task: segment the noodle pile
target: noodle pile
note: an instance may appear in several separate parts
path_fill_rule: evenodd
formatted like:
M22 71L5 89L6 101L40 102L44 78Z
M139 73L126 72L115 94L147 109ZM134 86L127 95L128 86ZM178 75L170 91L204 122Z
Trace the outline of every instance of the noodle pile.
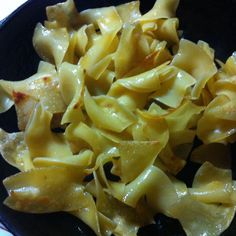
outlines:
M4 159L13 166L18 168L20 172L3 180L8 196L4 202L7 206L18 211L33 213L43 213L63 211L75 215L87 224L98 235L137 235L139 228L154 222L153 217L157 212L178 219L187 235L195 236L204 235L218 235L228 228L234 216L236 207L236 182L232 180L229 148L228 144L236 141L236 55L234 54L224 63L218 61L216 66L214 51L206 42L200 41L196 43L179 37L178 20L174 15L178 4L178 0L157 0L152 9L144 15L139 12L139 0L121 5L87 10L78 13L72 0L47 7L47 19L44 24L38 23L33 36L33 46L42 60L39 64L37 73L22 81L13 81L0 80L0 112L5 112L14 105L17 113L19 132L11 133L0 130L0 151ZM201 164L190 187L175 177L185 166L188 160ZM196 137L203 143L196 147L193 143Z

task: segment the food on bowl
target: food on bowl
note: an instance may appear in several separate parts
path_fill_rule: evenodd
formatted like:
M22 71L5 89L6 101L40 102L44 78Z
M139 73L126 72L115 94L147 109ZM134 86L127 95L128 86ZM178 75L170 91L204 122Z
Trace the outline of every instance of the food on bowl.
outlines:
M86 223L98 235L136 235L140 227L152 223L155 213L161 213L173 218L178 219L187 235L218 235L228 228L235 214L236 194L236 183L232 179L229 144L236 141L236 93L235 89L236 57L234 53L225 63L215 60L214 51L205 41L195 43L181 37L175 12L178 5L178 0L158 0L149 12L141 14L139 8L140 1L136 1L120 5L86 10L78 13L72 0L47 7L47 19L44 24L38 23L34 31L33 42L34 47L41 59L36 73L23 81L0 80L1 112L5 112L15 105L19 131L12 134L0 129L0 150L3 157L9 164L19 169L20 172L7 178L3 182L8 192L8 196L3 203L14 210L32 213L43 213L64 211L76 216ZM201 164L190 187L177 176L189 161ZM202 144L194 145L196 137ZM109 163L112 167L106 168Z

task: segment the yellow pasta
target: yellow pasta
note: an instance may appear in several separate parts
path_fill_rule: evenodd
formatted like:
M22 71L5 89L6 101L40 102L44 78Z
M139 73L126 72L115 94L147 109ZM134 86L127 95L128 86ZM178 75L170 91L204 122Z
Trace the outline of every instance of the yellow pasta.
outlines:
M8 133L1 129L0 130L1 144L0 149L1 147L1 154L4 159L11 165L17 168L22 171L26 171L31 169L34 167L32 161L29 151L27 147L24 142L24 135L22 132L14 133Z
M9 192L9 197L5 200L5 204L17 210L20 210L25 212L38 213L52 212L64 210L67 211L72 211L78 209L78 205L80 204L78 200L83 196L83 187L78 182L81 178L80 174L75 170L57 167L51 167L39 168L33 169L27 172L22 172L4 180L4 184Z
M126 74L150 53L150 49L147 40L144 35L143 36L142 30L139 24L128 24L128 23L123 25L122 33L121 34L119 44L114 56L114 64L115 68L116 76L118 79L125 76L125 74ZM126 51L128 47L130 50ZM123 56L126 55L125 57Z
M53 6L48 6L46 9L47 21L45 21L45 26L50 29L59 28L68 28L70 31L72 27L73 28L78 26L78 18L79 16L73 0L72 0L65 1L67 2L57 4Z
M56 156L63 156L72 154L72 153L65 140L64 135L60 134L56 134L51 131L50 127L50 123L52 118L52 114L50 112L43 110L42 106L39 103L35 108L35 109L28 123L25 133L24 139L27 146L29 150L31 158L45 156L45 157Z
M116 9L119 15L122 20L123 23L132 23L141 16L140 9L139 11L140 3L139 1L131 1L133 2L128 2L128 3L117 6Z
M87 224L99 236L136 236L141 227L154 222L154 215L160 213L179 220L187 236L212 235L219 235L228 228L234 217L236 208L236 182L232 180L231 161L229 143L236 142L236 59L235 52L225 63L220 62L220 69L215 64L214 50L204 41L193 42L180 38L178 32L179 20L174 16L179 0L157 0L152 9L143 15L139 10L140 1L135 1L117 6L110 6L78 12L72 0L66 1L46 8L47 19L43 24L37 24L34 32L33 43L36 51L43 61L39 63L37 72L32 76L22 81L0 80L0 113L7 112L14 104L17 114L17 119L20 132L8 133L0 128L0 153L7 163L17 168L20 172L3 180L8 196L3 203L15 210L32 213L43 213L65 211L77 217ZM191 161L200 165L192 181L183 181L178 179L178 175ZM196 137L202 142L195 146Z
M180 42L178 52L173 59L172 64L184 70L193 76L196 80L196 84L193 89L192 91L192 95L193 99L199 97L202 89L204 88L207 82L210 78L214 76L217 71L217 69L214 63L214 62L204 50L199 46L195 44L194 43L184 39L183 38ZM194 58L192 58L192 55L194 55Z
M175 68L173 68L169 66L169 73L167 77L162 79L162 84L159 89L157 89L155 93L151 95L151 97L164 104L170 107L174 108L179 107L185 96L186 92L187 89L191 86L195 84L195 80L185 72L179 71Z
M41 58L49 62L54 63L58 66L63 60L67 50L69 46L69 35L66 29L64 28L53 29L49 29L45 28L42 24L39 23L36 27L33 39L33 44L36 51L37 51Z

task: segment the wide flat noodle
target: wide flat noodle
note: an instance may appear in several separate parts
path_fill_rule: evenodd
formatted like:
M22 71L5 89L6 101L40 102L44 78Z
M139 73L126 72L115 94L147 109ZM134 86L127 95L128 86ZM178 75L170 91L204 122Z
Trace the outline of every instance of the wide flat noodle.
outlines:
M78 56L82 56L86 53L88 49L92 47L95 42L100 36L101 35L97 32L96 31L95 26L92 24L87 25L87 24L83 26L77 31L77 43L75 49L75 51Z
M235 212L235 206L223 205L216 205L208 204L196 201L194 201L189 195L182 198L178 201L174 203L172 207L169 211L170 215L171 216L178 219L183 227L187 235L191 236L208 235L220 235L224 230L228 228L234 216Z
M86 73L93 78L93 76L98 69L97 67L102 64L103 66L100 70L100 76L104 71L109 64L109 55L113 53L116 49L118 44L118 41L116 36L116 32L109 32L105 34L100 36L99 37L99 38L95 41L93 45L81 59L80 59L79 63ZM104 57L108 56L106 60L104 62ZM100 77L98 76L93 79L97 79ZM103 62L99 62L102 60L103 58ZM105 68L104 65L103 65L105 62ZM101 71L102 68L102 73Z
M72 153L63 135L54 133L51 131L50 124L52 118L52 114L50 112L43 110L42 105L38 104L32 114L29 122L25 132L25 141L30 153L32 158L36 157L40 157L61 156L68 156L72 154Z
M137 20L142 21L152 21L163 18L169 18L175 16L175 12L179 3L179 1L177 0L157 0L154 5L152 9Z
M180 68L184 70L190 74L197 80L195 85L192 91L192 96L194 99L199 98L201 92L204 87L209 79L214 76L217 71L217 69L214 63L214 62L204 50L199 46L187 40L183 39L181 39L178 52L173 59L172 64L173 65Z
M233 199L234 196L233 191L234 191L232 178L230 170L226 170L214 167L212 164L205 162L200 168L196 174L193 183L193 188L188 189L190 194L185 194L169 208L169 213L172 217L176 217L182 225L187 235L199 235L203 234L208 235L219 235L228 227L232 220L235 213L235 203ZM218 204L211 204L216 203Z
M83 145L78 145L78 139L81 140L76 131L79 123L84 121L85 119L81 108L83 104L84 82L84 74L82 70L79 66L68 64L70 63L63 63L59 69L60 83L60 90L63 97L68 106L61 120L62 125L68 124L65 131L65 136L67 140L71 145L73 153L80 151Z
M8 133L1 129L0 130L0 152L2 156L8 163L22 171L26 171L31 169L35 167L34 166L32 162L28 148L25 144L24 139L24 135L22 132L14 133Z
M135 75L137 76L138 75L148 71L149 70L153 69L163 64L169 64L172 58L172 56L167 47L167 42L165 41L159 41L151 37L151 39L147 36L146 35L146 39L149 45L149 49L150 51L148 55L143 58L140 62L125 75L127 77L131 77ZM150 39L150 43L149 41Z
M84 76L82 71L80 67L66 62L65 62L60 66L59 71L59 81L60 91L63 98L67 106L68 105L72 102L73 98L74 99L78 102L80 101L80 97L82 92L84 80ZM75 100L72 105L76 105Z
M67 140L71 143L74 148L73 152L77 153L78 152L84 148L90 148L97 154L103 152L106 148L110 147L110 142L95 129L93 129L82 122L78 123L80 124L72 124L67 127L65 134Z
M178 29L179 22L177 18L172 18L168 19L160 19L156 22L157 26L155 30L152 30L152 32L155 36L155 38L161 41L166 41L170 47L171 44L171 46L175 45L179 43L179 38L177 29ZM143 28L148 26L144 25Z
M228 58L224 66L223 67L223 71L227 73L228 75L232 76L236 75L236 53L234 52L231 57Z
M234 100L235 96L235 88L236 90L235 81L235 76L233 76L233 77L221 79L219 79L216 81L215 81L214 85L209 85L211 93L213 93L214 96L218 96L223 95L227 96L230 100Z
M148 100L150 93L155 91L159 88L163 78L168 70L168 66L165 63L153 69L152 69L138 75L127 77L120 79L113 83L108 92L108 95L117 98L118 102L131 110L135 110L136 108L143 109ZM139 96L141 92L142 96Z
M113 83L110 89L108 94L112 96L113 96L117 93L123 88L120 87L123 87L129 90L140 93L150 93L155 91L159 89L161 80L160 78L164 72L163 72L167 66L165 64L155 68L147 71L138 75L120 79Z
M55 167L49 167L45 168L39 168L31 170L26 172L22 172L5 179L4 184L9 194L4 203L5 204L13 209L18 210L25 212L36 213L46 213L58 211L71 211L79 209L81 207L79 199L83 198L83 188L78 182L79 178L79 174L74 171L68 169Z
M11 98L4 90L5 89L2 89L1 85L0 88L0 113L3 113L9 110L14 104L14 103Z
M127 2L129 3L122 4L116 7L116 9L118 13L122 20L123 24L126 23L132 23L141 16L140 9L139 11L140 3L139 1L133 1L131 2Z
M168 76L163 76L162 83L160 87L151 97L160 102L170 107L176 108L180 105L183 100L185 96L187 96L186 92L188 88L195 84L195 79L187 73L178 69L174 67L169 66L167 73Z
M59 71L60 83L59 81L60 90L61 94L65 102L68 106L62 118L61 123L62 124L72 123L70 125L74 127L74 122L76 126L78 122L85 120L84 119L84 117L82 113L81 107L83 103L84 81L84 74L81 68L78 66L67 63L64 63L60 66Z
M155 176L156 180L148 190L146 195L148 204L153 207L153 209L157 212L163 212L164 214L168 214L171 205L172 206L177 201L177 197L178 197L174 186L170 179L162 170L157 167L153 166L151 170ZM165 188L162 188L164 184Z
M93 230L97 235L101 235L101 232L99 223L99 213L97 210L97 208L94 200L92 195L90 193L86 192L84 192L82 196L82 199L79 199L82 201L80 201L78 209L75 211L69 212L74 215L80 219L93 229Z
M201 139L204 143L216 142L223 143L232 135L235 133L235 123L236 121L231 119L231 110L234 114L234 106L231 106L227 107L228 103L231 102L227 97L223 96L217 96L216 98L212 100L210 104L207 107L203 115L199 121L197 129L197 134ZM225 119L225 115L226 117L228 119ZM214 111L216 111L216 115L215 113Z
M23 131L26 127L31 114L37 102L38 101L34 98L23 93L13 91L12 96L14 100L16 112L17 114L18 128Z
M134 140L143 141L158 141L161 146L161 150L167 144L169 137L169 132L167 124L164 118L154 116L147 112L137 110L138 116L138 121L132 128L132 133Z
M122 21L115 7L111 6L112 7L108 7L91 9L86 10L80 13L79 20L84 24L94 24L96 28L99 28L103 35L104 34L108 32L114 32L116 33L121 29L122 25Z
M58 67L62 62L63 60L69 45L69 35L66 29L64 28L53 29L49 29L45 28L42 24L38 23L38 25L36 26L33 38L33 44L35 49L39 55L42 59L52 63L55 63Z
M142 203L140 203L140 207L139 207L135 209L128 206L117 200L111 196L107 195L104 191L96 175L95 176L96 196L97 200L96 204L99 211L107 217L111 219L116 225L115 229L114 229L113 233L117 235L123 235L125 234L131 236L136 235L139 228L141 226L146 225L144 224L150 223L150 218L151 213L148 213L142 205Z
M125 142L125 141L120 143L118 147L120 155L121 167L121 180L125 183L130 182L130 181L135 179L140 173L154 162L161 149L161 146L158 141L129 141ZM137 166L134 170L133 166Z
M179 173L184 167L186 163L187 162L183 159L177 156L173 151L170 146L171 145L166 145L165 147L160 153L159 157L161 161L164 166L166 171L168 171L172 174L175 175ZM155 164L157 166L159 166L159 160L157 160Z
M114 60L115 70L117 78L120 78L126 74L150 53L150 49L147 41L142 32L141 26L137 24L135 25L127 23L123 27L123 29L120 37L120 41L116 52L114 56ZM126 49L129 48L129 50ZM126 55L125 57L123 56Z
M70 29L73 28L78 27L78 22L79 15L76 8L73 0L68 0L68 1L51 6L49 6L46 8L46 12L48 21L45 22L46 27L49 28L61 28L65 27Z
M120 104L128 109L132 111L134 111L137 109L142 109L144 108L146 103L147 103L149 94L147 93L142 93L141 97L140 95L141 94L127 89L123 87L119 86L118 87L114 86L114 91L111 87L111 89L108 93L108 95L111 95L112 93L112 97L116 98L119 103Z
M41 63L36 74L24 80L20 81L11 81L1 80L0 83L1 87L14 102L15 104L18 117L19 128L24 130L30 115L34 107L36 102L40 101L44 108L52 113L60 113L65 111L65 104L63 100L58 87L59 83L57 73L54 66L48 63L44 63L44 65Z
M208 55L212 60L214 60L215 54L214 48L213 50L208 43L204 41L200 40L197 42L197 46L198 44Z
M88 38L87 31L89 26L87 25L82 26L76 33L77 35L77 40L76 44L75 49L76 54L81 57L82 56L85 54L87 48L88 42L89 41ZM89 25L92 27L93 27L93 25ZM95 29L94 32L95 34Z
M186 129L191 128L191 119L192 119L194 115L198 114L204 110L204 107L198 106L193 103L190 101L185 101L179 108L179 109L173 111L166 115L165 118L171 132L174 132Z
M98 128L101 128L117 132L121 132L135 122L135 118L130 111L129 111L124 107L119 104L114 98L107 96L103 96L92 98L88 91L85 91L84 103L85 107L86 110L90 118Z
M234 191L231 170L227 169L223 169L215 167L211 164L209 162L205 162L197 172L194 178L193 185L192 183L192 188L190 190L191 195L196 199L202 202L209 203L215 203L234 204L236 203L236 199L234 196Z
M90 150L85 150L76 155L66 156L56 157L58 156L52 157L38 157L34 158L33 162L35 167L51 167L49 166L64 167L69 168L73 167L77 167L77 171L83 172L83 169L89 167L92 162L94 153Z
M165 211L176 199L176 195L175 191L173 187L168 179L161 170L153 166L151 166L146 169L134 180L130 183L125 186L122 201L131 206L135 207L140 199L144 194L147 196L147 200L149 204L162 211ZM166 197L167 190L172 196ZM161 187L164 183L166 187L165 190ZM153 194L157 194L159 196L153 196Z

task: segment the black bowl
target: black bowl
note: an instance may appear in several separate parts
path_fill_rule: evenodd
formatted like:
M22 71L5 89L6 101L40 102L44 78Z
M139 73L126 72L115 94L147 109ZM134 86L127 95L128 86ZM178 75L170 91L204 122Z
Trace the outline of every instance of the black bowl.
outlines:
M54 4L61 1L55 0L30 0L18 9L7 18L0 22L0 79L13 80L21 80L35 73L39 60L32 46L32 37L34 28L37 22L42 21L46 18L45 11L46 6ZM180 5L178 9L177 14L180 20L180 29L184 30L183 37L196 41L200 39L208 42L216 51L216 57L224 61L236 48L236 0L199 0L195 1L187 0L180 0ZM82 222L76 218L64 213L46 214L42 215L26 214L13 211L2 204L2 202L7 195L1 180L17 171L0 159L0 219L13 234L17 236L37 236L87 235L94 235L92 231ZM145 227L141 230L138 235L184 235L179 223L162 215L158 215L154 218L158 224ZM99 7L111 5L116 5L129 1L127 0L75 0L77 7L79 11L89 8ZM0 116L0 127L8 131L13 131L17 130L16 123L15 112L13 108L10 111ZM156 0L141 0L141 8L143 12L151 8ZM236 235L236 219L235 219L223 235ZM194 173L197 167L193 166L188 166L181 175L190 178ZM234 156L235 145L232 145L232 156ZM236 175L236 171L233 169L234 179Z

